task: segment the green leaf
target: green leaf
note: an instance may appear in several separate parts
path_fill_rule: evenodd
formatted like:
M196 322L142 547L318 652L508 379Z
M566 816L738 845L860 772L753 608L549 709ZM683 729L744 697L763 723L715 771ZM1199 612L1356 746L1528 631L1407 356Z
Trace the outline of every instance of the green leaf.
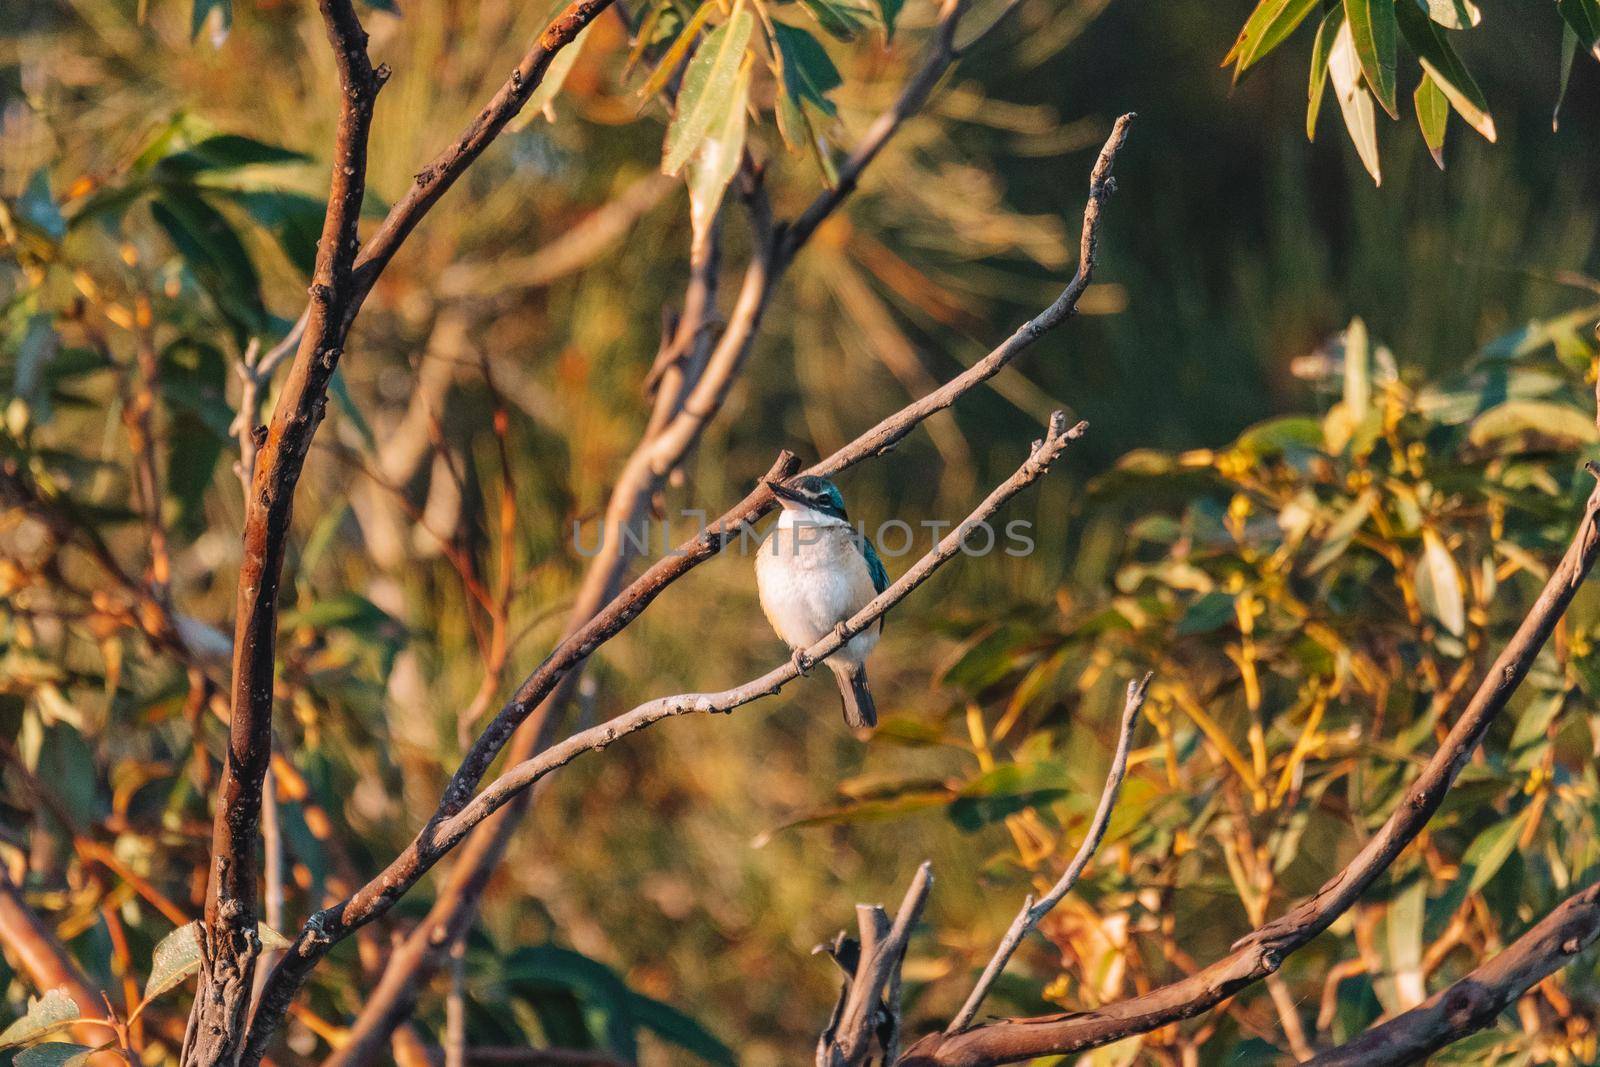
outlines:
M82 1010L64 986L46 992L38 998L30 998L26 1013L0 1032L0 1049L11 1047L34 1040L82 1016Z
M1444 170L1443 147L1450 104L1436 81L1425 70L1412 98L1419 125L1424 140L1437 166Z
M1418 599L1423 609L1453 635L1460 637L1465 630L1465 612L1464 589L1461 575L1452 556L1440 535L1430 527L1423 530L1424 552L1417 564L1414 580Z
M17 1067L84 1067L90 1057L104 1049L112 1048L113 1042L93 1047L74 1043L54 1042L35 1046L18 1053L12 1062Z
M1570 25L1564 25L1559 66L1559 75L1558 92L1552 111L1552 132L1559 131L1559 117L1561 108L1566 96L1577 52L1578 40L1577 34Z
M1191 604L1180 620L1174 632L1181 637L1213 632L1233 624L1237 617L1234 597L1223 592L1212 592L1204 595Z
M165 490L167 495L168 522L175 535L191 541L204 529L204 499L213 482L216 466L231 442L228 429L233 415L226 399L227 364L221 352L212 346L181 338L162 352L161 395L169 413L168 446L166 456Z
M826 32L838 39L846 42L853 41L867 26L871 17L867 9L856 0L803 0L804 6Z
M903 5L903 0L877 0L880 18L884 27L886 41L892 41L897 20Z
M1236 84L1249 68L1264 58L1284 41L1318 5L1321 0L1261 0L1246 22L1223 64L1234 63L1234 81Z
M1351 320L1343 334L1343 403L1352 419L1358 421L1367 414L1371 403L1371 349L1368 332L1363 319L1358 316Z
M184 925L171 932L155 946L144 996L146 1002L161 996L175 988L190 976L197 973L202 963L202 955L199 937L200 922L196 921ZM263 923L257 923L257 932L262 946L267 949L282 950L291 947L291 942Z
M236 134L218 134L203 139L185 149L162 157L154 168L154 173L183 174L237 169L249 166L266 166L307 163L312 159L306 154Z
M1479 834L1464 853L1459 877L1465 877L1467 895L1483 889L1511 856L1526 822L1527 810L1517 816L1503 819Z
M270 232L292 265L308 278L313 270L326 206L324 201L301 193L268 190L264 191L218 191L243 208L251 218Z
M640 91L641 99L648 101L663 89L693 44L700 30L713 12L719 9L716 0L703 0L703 2L681 30Z
M1427 11L1430 18L1440 25L1450 29L1464 29L1479 25L1482 18L1481 10L1470 0L1414 0Z
M1384 940L1387 953L1387 976L1377 984L1387 1007L1392 1010L1420 999L1425 993L1422 977L1424 919L1427 899L1427 879L1416 875L1391 897L1384 915ZM1396 996L1395 1000L1388 999L1384 994Z
M785 91L796 98L812 104L830 116L836 115L836 107L827 97L828 93L842 84L843 79L824 47L806 30L775 22L774 28L781 64Z
M1479 448L1510 444L1506 451L1569 451L1600 441L1600 434L1591 415L1564 403L1538 400L1509 400L1484 412L1473 421L1468 432L1468 443Z
M665 173L676 174L687 162L708 132L736 85L754 24L754 17L747 8L741 7L729 21L718 27L704 39L688 67L678 96L675 116L667 132L662 167Z
M155 947L144 995L145 1002L152 1000L175 988L191 975L198 972L202 962L198 922L191 922L178 928L164 938Z
M240 339L265 332L267 317L261 295L258 275L238 235L224 216L190 189L169 187L150 204L154 218L167 234L197 281L233 326Z
M1487 103L1481 91L1438 26L1413 4L1401 3L1396 10L1400 29L1411 49L1417 53L1422 68L1437 84L1455 109L1479 134L1493 143L1497 135L1494 121L1487 111Z
M307 607L284 613L280 620L280 627L284 629L303 627L318 630L337 628L364 631L387 626L399 626L398 621L369 600L355 593L346 593L318 601Z
M964 785L947 810L948 817L960 829L971 832L1025 809L1061 799L1070 793L1068 777L1063 767L1050 761L1031 764L1002 764Z
M1037 644L1037 636L1030 628L1020 625L1006 624L985 632L966 649L955 663L945 671L941 679L942 685L958 688L970 694L976 694L999 681L1025 663L1032 656Z
M1381 174L1376 136L1375 113L1372 97L1361 81L1361 68L1348 18L1337 30L1328 58L1328 70L1347 130L1364 166L1377 185L1381 185Z
M1277 455L1289 450L1319 450L1324 442L1323 427L1318 419L1307 416L1283 416L1264 421L1247 429L1237 438L1234 446L1255 456Z
M731 1050L694 1018L663 1002L634 992L627 1002L628 1012L639 1026L686 1050L715 1067L735 1067L737 1061Z
M212 11L217 10L220 14L220 29L222 38L231 30L232 20L232 7L231 0L193 0L191 19L191 41L196 40L207 22Z
M1593 48L1600 40L1600 0L1556 0L1556 6L1566 23L1576 34L1580 45L1586 50Z
M48 171L41 166L33 175L17 203L17 213L21 219L29 223L58 243L66 235L67 223L51 193Z
M732 92L719 106L723 113L716 117L689 164L688 177L692 226L697 235L708 231L722 201L725 190L739 168L745 145L750 71L746 64L740 70Z
M1306 131L1308 141L1314 141L1315 129L1328 82L1329 56L1337 36L1344 23L1343 6L1335 6L1327 11L1319 26L1313 48L1310 69Z
M1355 52L1367 84L1380 104L1391 117L1398 117L1396 101L1396 55L1397 37L1396 8L1394 0L1343 0L1347 22L1351 28Z

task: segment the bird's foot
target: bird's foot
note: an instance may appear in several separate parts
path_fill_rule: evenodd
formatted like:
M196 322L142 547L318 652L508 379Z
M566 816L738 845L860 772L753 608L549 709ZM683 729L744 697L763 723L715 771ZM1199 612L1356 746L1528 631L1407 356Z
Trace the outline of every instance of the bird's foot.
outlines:
M847 643L853 636L846 621L842 621L834 627L834 635L843 643Z
M814 664L814 660L808 655L804 649L795 649L791 657L791 662L801 676L808 675L811 668Z

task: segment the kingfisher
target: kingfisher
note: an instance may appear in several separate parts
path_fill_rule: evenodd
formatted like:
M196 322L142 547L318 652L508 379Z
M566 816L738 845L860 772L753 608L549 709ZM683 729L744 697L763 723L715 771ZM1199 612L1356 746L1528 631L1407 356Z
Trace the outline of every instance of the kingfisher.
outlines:
M835 630L889 586L888 575L872 543L850 523L841 492L832 482L818 476L802 476L786 482L766 481L783 508L778 521L760 547L755 568L762 611L778 636L788 644L803 674L808 666L800 653ZM845 722L860 735L877 725L876 709L866 675L865 660L878 641L882 627L881 617L875 625L856 635L824 661L834 674L840 691Z

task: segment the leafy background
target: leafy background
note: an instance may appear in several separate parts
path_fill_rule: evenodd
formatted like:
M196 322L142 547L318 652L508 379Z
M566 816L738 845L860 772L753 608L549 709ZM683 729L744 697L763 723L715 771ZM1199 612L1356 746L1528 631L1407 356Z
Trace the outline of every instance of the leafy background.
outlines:
M780 446L820 454L973 358L1048 299L1071 264L1085 172L1112 115L1138 110L1086 315L887 460L852 471L842 488L860 518L949 518L1018 456L1058 404L1093 423L1069 468L1006 514L1034 522L1036 553L966 560L895 614L873 671L887 727L864 748L840 730L826 682L809 681L727 720L678 722L564 771L543 795L492 890L468 956L474 1041L594 1046L645 1061L791 1062L825 1016L835 977L809 950L930 857L941 880L908 969L916 1017L946 1018L1029 886L1073 849L1105 766L1123 681L1155 668L1151 718L1103 859L1016 963L992 1010L1094 1005L1179 974L1321 879L1369 830L1523 608L1571 526L1592 434L1600 66L1578 54L1555 132L1565 21L1554 4L1482 3L1482 25L1449 34L1495 119L1493 146L1452 118L1440 172L1411 117L1373 119L1384 183L1375 185L1330 98L1306 142L1307 69L1320 10L1241 78L1218 66L1253 10L1238 3L1025 3L901 135L788 277L745 378L661 506L715 507L734 498ZM592 519L649 411L641 393L664 306L679 298L694 214L681 184L651 179L674 142L651 72L696 12L750 57L707 99L756 101L743 137L771 166L779 208L799 208L916 62L933 10L911 0L887 44L882 9L832 3L761 5L811 76L773 75L749 8L662 6L637 62L618 21L597 23L546 109L493 148L387 272L358 328L298 508L280 726L308 793L282 793L294 918L341 861L373 871L432 807L480 674L464 593L439 539L494 559L495 406L508 409L518 508L513 674L531 667L556 636L582 566L571 524ZM300 307L332 132L331 65L315 13L297 4L199 5L70 0L3 11L6 456L22 456L98 523L124 560L143 561L122 413L141 344L156 349L175 596L193 619L228 630L240 513L229 431L235 362L250 338L273 341ZM197 905L208 818L181 674L144 646L84 560L9 516L3 526L0 718L8 745L0 853L97 981L114 990ZM1594 862L1593 604L1585 597L1436 829L1350 917L1290 964L1282 979L1311 1039L1347 1035L1459 973L1581 882ZM457 129L548 14L540 4L423 2L365 12L376 55L396 70L378 108L370 188L386 203ZM595 664L580 713L592 718L654 694L739 681L783 655L758 616L747 561L732 556L676 587ZM1593 1062L1599 988L1588 956L1463 1054L1462 1061ZM1289 1047L1283 1014L1259 991L1215 1019L1093 1055L1091 1063L1252 1061ZM360 1002L352 945L333 958L288 1033L290 1062L316 1059ZM625 190L649 205L618 239L550 278L537 250ZM703 201L727 174L703 154L684 169ZM729 144L737 109L722 109L686 135ZM1409 100L1416 66L1398 49L1396 101ZM443 1019L438 987L422 1000L425 1031ZM730 221L724 258L737 266L746 239ZM21 1015L27 984L6 971L7 997Z

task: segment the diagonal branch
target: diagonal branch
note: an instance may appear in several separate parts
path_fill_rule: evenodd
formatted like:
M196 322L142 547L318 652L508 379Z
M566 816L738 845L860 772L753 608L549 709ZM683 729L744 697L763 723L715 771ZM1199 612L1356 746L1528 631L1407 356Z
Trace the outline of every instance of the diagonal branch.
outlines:
M792 660L743 685L717 693L692 693L659 698L571 736L505 771L456 813L427 825L381 874L348 901L314 915L274 973L263 1001L263 1011L276 991L292 991L293 977L305 974L336 940L386 909L471 830L545 776L587 752L602 750L622 737L669 718L696 713L724 713L777 692L799 675L798 665ZM1042 476L1057 456L1085 430L1085 423L1068 428L1058 412L1045 439L1039 442L1019 469L992 492L965 520L883 592L833 632L804 651L812 663L821 661L866 629L960 551L972 527L985 521L1010 499ZM720 542L739 535L734 528L714 528L706 535ZM774 467L774 472L793 470L792 458L784 455ZM771 492L763 485L746 500Z
M79 965L52 931L27 904L20 888L11 878L4 864L0 864L0 942L40 992L63 987L85 1015L97 1018L103 1017L104 1011L99 991L91 984Z
M944 1031L952 1035L970 1025L993 984L1003 971L1024 936L1064 899L1075 885L1103 839L1125 775L1132 739L1151 678L1147 673L1140 679L1129 683L1116 747L1100 799L1087 833L1076 854L1054 886L1037 902L1029 895L963 1006Z
M578 732L532 759L512 767L488 785L460 812L439 824L430 836L420 836L389 869L395 872L412 854L429 865L458 841L470 829L532 784L587 752L602 750L622 737L669 718L696 713L727 713L770 694L774 695L800 674L799 666L792 660L740 686L719 692L679 694L649 701L594 727ZM803 657L813 663L820 662L873 624L960 551L970 531L985 522L1007 502L1043 476L1057 457L1087 429L1084 422L1068 428L1063 414L1056 412L1047 433L1013 475L996 487L972 513L880 594L830 634L803 651Z
M594 650L636 619L668 586L720 551L725 543L776 506L771 490L764 483L701 532L652 565L560 643L523 683L487 726L447 786L439 806L405 852L351 897L312 916L275 969L261 998L245 1067L257 1062L266 1038L303 982L331 946L356 929L380 916L472 826L506 803L539 777L575 756L596 735L590 729L541 755L521 762L497 783L504 791L490 798L487 790L474 799L474 789L516 730ZM1095 272L1103 207L1114 191L1111 169L1133 115L1119 118L1093 169L1078 268L1056 301L981 360L937 390L895 413L814 467L812 473L831 474L888 451L930 415L953 405L959 398L999 372L1036 341L1071 316ZM753 332L766 297L748 274L728 330L743 320ZM786 455L768 476L782 478L792 474L797 463ZM704 373L737 360L730 351L721 362L714 352ZM667 715L659 708L635 720L642 726ZM547 766L546 755L560 751L567 756ZM507 781L517 773L532 774L526 782ZM683 708L669 714L709 709ZM758 256L750 270L761 270Z
M1432 1053L1494 1023L1500 1014L1538 982L1565 966L1600 937L1600 882L1570 896L1502 952L1420 1005L1383 1022L1354 1039L1309 1061L1308 1067L1393 1067L1423 1061Z
M1514 694L1600 554L1600 487L1598 483L1587 499L1575 536L1530 610L1431 759L1407 789L1387 821L1354 858L1306 901L1240 939L1230 955L1179 981L1093 1011L995 1022L952 1034L931 1035L906 1052L902 1067L962 1067L1019 1062L1039 1056L1079 1052L1198 1015L1279 969L1285 958L1331 925L1423 830L1493 721ZM1590 464L1588 470L1600 480L1600 467Z
M359 292L363 297L419 222L520 111L542 81L554 57L611 4L612 0L573 0L545 30L459 137L415 175L414 183L388 213L380 227L363 246L354 267Z

